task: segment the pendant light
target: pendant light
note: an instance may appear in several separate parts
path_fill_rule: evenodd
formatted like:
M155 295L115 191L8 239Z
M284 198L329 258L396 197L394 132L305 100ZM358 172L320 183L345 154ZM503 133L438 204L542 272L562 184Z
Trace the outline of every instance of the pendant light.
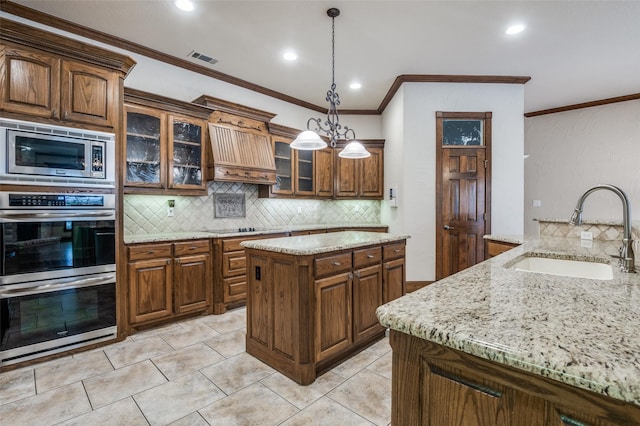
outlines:
M326 120L323 124L321 118L310 118L307 123L307 130L302 132L290 145L292 149L307 150L316 150L326 148L328 144L318 135L321 132L330 139L330 146L335 149L338 139L350 141L342 151L338 154L340 157L356 159L361 158L366 158L371 155L360 142L355 141L355 134L354 130L346 126L340 124L337 107L340 103L339 95L336 91L335 76L335 19L340 13L339 9L335 8L331 8L327 10L327 14L332 20L332 83L330 88L327 92L326 99L329 103Z

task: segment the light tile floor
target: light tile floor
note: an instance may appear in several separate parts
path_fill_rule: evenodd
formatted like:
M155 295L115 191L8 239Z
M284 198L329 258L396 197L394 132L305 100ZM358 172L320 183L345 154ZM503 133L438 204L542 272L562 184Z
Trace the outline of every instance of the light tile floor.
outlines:
M242 308L222 314L195 318L138 333L121 342L96 349L0 374L0 425L168 425L386 425L390 424L391 388L391 350L387 337L323 374L310 386L301 386L246 353L245 349L246 311Z

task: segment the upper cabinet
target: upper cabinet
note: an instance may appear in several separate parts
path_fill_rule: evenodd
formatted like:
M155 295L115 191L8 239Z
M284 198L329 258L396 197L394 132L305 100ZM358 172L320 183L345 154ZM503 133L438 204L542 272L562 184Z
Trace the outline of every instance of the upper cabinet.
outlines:
M267 124L275 115L270 113L246 107L204 95L193 101L194 103L207 106L210 111L209 122L210 150L207 150L207 169L206 180L266 184L275 183L276 166L270 140Z
M140 192L156 194L169 194L202 195L206 194L206 182L204 178L206 121L210 111L200 106L170 99L131 89L125 89L125 117L126 163L124 180L125 192Z
M291 149L290 145L300 131L275 124L270 124L271 139L276 168L276 183L270 186L261 186L259 190L259 197L303 197L307 198L318 197L331 197L333 192L331 151L329 149L318 151L299 150ZM322 171L322 176L317 172Z
M78 124L111 129L116 127L119 113L121 81L134 63L130 58L17 23L2 19L0 23L0 110L18 119L39 119L55 124Z
M362 159L348 159L339 157L336 151L335 156L336 163L335 172L335 198L346 199L360 198L365 199L383 199L384 183L383 184L384 170L384 150L381 143L363 143L372 156Z

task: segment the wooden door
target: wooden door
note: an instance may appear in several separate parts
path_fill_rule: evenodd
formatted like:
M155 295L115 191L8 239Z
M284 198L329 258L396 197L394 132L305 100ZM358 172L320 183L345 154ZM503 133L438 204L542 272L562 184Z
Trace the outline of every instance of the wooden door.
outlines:
M334 192L334 173L333 152L332 148L325 148L324 150L315 150L315 172L316 196L321 197L332 197Z
M484 260L484 235L489 232L489 191L490 181L489 177L490 151L490 113L438 113L437 125L436 194L436 279L441 279L478 263ZM480 122L482 127L481 140L477 145L460 145L449 143L443 143L443 121L449 117L455 122L458 118L464 119L469 118L469 122Z
M351 297L352 291L352 273L343 273L315 281L315 361L318 362L338 353L351 345L352 341Z
M172 293L173 267L171 259L155 259L134 262L129 264L129 319L131 323L139 323L164 318L172 315Z
M353 312L354 342L357 342L382 331L383 329L379 322L375 313L376 309L383 304L382 283L382 269L380 264L355 271L353 283Z
M60 118L60 58L53 56L8 46L2 46L0 52L0 103L0 110L47 118Z
M383 167L383 148L367 148L371 155L370 157L355 161L360 161L359 186L359 196L381 198L383 197L383 178L384 174Z
M114 127L117 116L115 106L119 104L119 77L116 73L88 65L71 61L63 61L61 75L61 103L62 119L72 121L106 127Z
M176 313L181 313L206 310L210 305L211 301L212 280L211 279L211 260L209 254L200 254L192 256L185 256L176 258L175 263L174 276L175 298L175 309Z

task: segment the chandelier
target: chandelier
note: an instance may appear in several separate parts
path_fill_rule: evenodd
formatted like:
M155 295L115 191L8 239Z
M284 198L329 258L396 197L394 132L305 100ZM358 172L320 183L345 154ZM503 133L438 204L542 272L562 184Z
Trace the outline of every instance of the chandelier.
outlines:
M322 133L329 138L331 147L335 148L339 139L350 141L338 155L344 158L366 158L371 155L360 142L355 140L355 133L353 129L340 124L337 107L340 103L339 95L336 91L335 76L335 17L339 16L340 12L338 8L331 8L327 10L327 14L332 20L332 83L330 88L327 92L326 99L329 103L326 119L324 122L321 118L310 118L307 123L307 130L300 133L296 139L291 143L290 147L294 149L305 150L315 150L322 149L327 147L327 143L320 137L319 133Z

